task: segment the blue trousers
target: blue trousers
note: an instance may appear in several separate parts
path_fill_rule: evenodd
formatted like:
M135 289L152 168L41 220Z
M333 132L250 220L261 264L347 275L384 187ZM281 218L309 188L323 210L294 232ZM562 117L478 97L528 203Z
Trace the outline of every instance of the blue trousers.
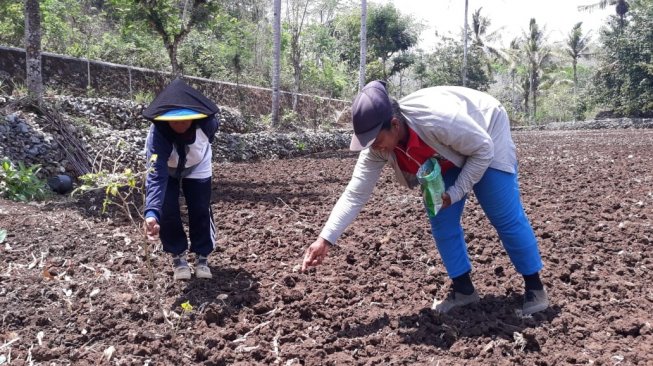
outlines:
M532 228L523 208L520 198L517 173L513 174L495 169L489 167L482 178L473 188L474 192L481 207L496 230L503 245L517 271L523 275L531 275L543 269L537 241ZM450 278L454 278L471 271L471 265L468 254L461 222L461 218L467 196L439 212L430 221L436 245ZM460 168L450 168L443 177L446 187L453 185L460 172Z
M189 233L190 239L190 251L200 255L206 256L214 250L216 230L210 205L211 189L211 178L201 179L193 179L183 178L181 188L185 197L188 210ZM177 256L188 249L188 240L183 226L179 204L180 180L169 176L161 214L160 231L160 238L162 242L164 251Z

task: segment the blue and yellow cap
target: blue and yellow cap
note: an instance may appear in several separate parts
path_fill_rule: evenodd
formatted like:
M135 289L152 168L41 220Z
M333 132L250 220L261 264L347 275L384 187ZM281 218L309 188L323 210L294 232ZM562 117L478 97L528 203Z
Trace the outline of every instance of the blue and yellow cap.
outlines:
M176 109L170 110L154 118L155 121L176 121L193 120L202 119L208 117L206 114L200 113L190 109L186 109L182 108L183 109Z

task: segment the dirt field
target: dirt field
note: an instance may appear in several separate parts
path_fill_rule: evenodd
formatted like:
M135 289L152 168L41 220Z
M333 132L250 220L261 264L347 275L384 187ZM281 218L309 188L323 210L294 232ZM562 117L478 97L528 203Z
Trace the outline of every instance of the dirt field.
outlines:
M94 204L61 201L40 205L26 205L0 200L0 227L8 231L7 241L0 246L0 364L104 364L137 365L240 364L291 365L406 364L653 365L653 130L587 132L517 132L523 201L538 237L545 264L543 279L553 301L550 310L522 319L513 311L521 305L522 278L514 271L496 235L472 197L465 210L464 223L474 269L473 279L482 297L481 303L440 316L429 309L434 296L446 295L448 281L433 242L417 191L402 190L392 179L389 167L379 182L375 195L321 267L306 274L297 272L304 248L316 238L331 208L348 182L356 155L346 151L292 160L216 165L213 208L219 231L219 248L209 260L215 279L172 283L170 261L157 247L152 257L155 278L152 284L140 244L143 240L122 220L88 214ZM184 311L181 304L188 301L194 308Z

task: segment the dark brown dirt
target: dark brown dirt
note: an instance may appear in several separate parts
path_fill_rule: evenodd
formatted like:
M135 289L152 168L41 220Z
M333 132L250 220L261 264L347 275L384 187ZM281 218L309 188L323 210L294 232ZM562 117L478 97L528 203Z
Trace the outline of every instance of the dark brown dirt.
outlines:
M106 362L105 350L115 348L109 363L125 365L158 364L277 364L281 365L364 364L536 364L653 365L653 256L651 248L653 241L653 131L517 132L523 201L540 242L545 264L543 278L553 301L549 311L522 319L513 311L520 306L522 281L515 272L489 223L473 199L467 205L464 223L474 268L473 279L482 296L481 303L440 316L429 309L434 296L446 294L448 282L417 193L402 189L392 180L390 169L385 172L372 199L321 268L306 274L297 272L305 247L314 240L351 174L356 155L345 151L292 160L216 165L214 210L219 229L219 249L210 259L215 279L172 283L169 258L157 247L152 256L155 281L151 283L139 237L123 219L87 215L90 203L52 202L41 206L0 201L0 228L6 229L9 237L0 247L0 357L14 364L65 364L88 365ZM194 309L185 313L180 305L188 300Z

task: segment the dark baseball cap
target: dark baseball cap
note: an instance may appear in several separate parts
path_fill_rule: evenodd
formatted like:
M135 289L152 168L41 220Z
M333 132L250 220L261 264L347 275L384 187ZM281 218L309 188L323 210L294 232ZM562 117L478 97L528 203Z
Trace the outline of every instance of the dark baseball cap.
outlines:
M350 150L355 151L360 151L367 148L372 145L384 123L392 119L392 109L391 102L386 90L385 82L376 80L369 83L364 87L354 100L352 106L352 120L354 133L350 145Z

